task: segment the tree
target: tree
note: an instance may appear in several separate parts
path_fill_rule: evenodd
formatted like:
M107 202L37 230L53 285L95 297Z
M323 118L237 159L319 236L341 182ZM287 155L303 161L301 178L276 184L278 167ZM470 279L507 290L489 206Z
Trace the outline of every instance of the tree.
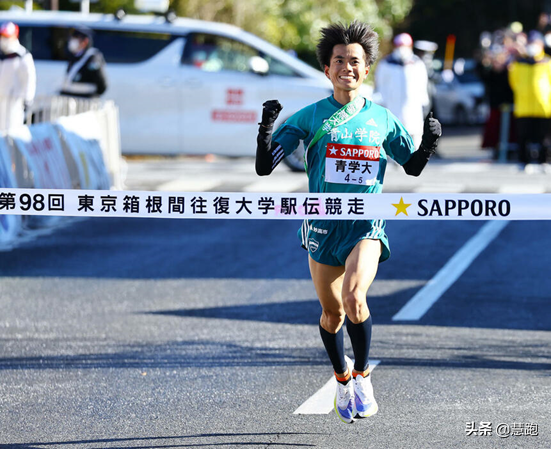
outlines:
M296 51L300 57L315 65L315 46L319 37L319 29L330 23L339 21L347 23L355 19L370 23L379 34L383 40L388 40L392 35L392 28L404 19L412 7L412 0L173 0L171 5L179 16L222 22L232 23L265 39L284 49Z
M383 49L392 36L394 28L403 21L412 8L413 0L171 0L170 6L179 16L233 24L261 37L284 49L296 51L299 56L316 67L315 48L321 28L333 22L348 23L355 19L371 24L379 34L383 43ZM127 13L137 13L133 0L99 0L91 4L91 12L113 13L122 7ZM80 4L65 0L59 0L59 9L79 11ZM3 2L7 5L23 2Z

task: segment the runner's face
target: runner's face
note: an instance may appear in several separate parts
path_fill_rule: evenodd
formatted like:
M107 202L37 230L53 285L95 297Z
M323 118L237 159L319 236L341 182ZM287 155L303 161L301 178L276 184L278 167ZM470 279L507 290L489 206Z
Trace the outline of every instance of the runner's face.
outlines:
M369 72L369 68L366 64L365 57L365 53L362 46L357 43L347 45L341 44L334 46L332 55L330 61L330 66L325 66L325 73L332 83L335 90L352 91L359 89Z

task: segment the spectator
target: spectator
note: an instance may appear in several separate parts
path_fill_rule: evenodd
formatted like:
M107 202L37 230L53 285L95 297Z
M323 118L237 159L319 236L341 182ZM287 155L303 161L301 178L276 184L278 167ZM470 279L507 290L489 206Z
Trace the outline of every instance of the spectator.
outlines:
M12 22L7 22L0 25L0 130L4 130L24 124L25 111L31 104L34 98L36 89L36 75L33 57L19 42L19 27Z
M537 30L543 34L544 38L544 46L546 54L551 54L551 15L547 12L542 12L538 19Z
M405 32L396 36L393 41L394 51L380 62L375 73L375 91L377 100L385 107L389 109L403 124L413 139L415 147L419 147L423 130L424 117L423 108L429 106L428 85L428 77L425 65L421 59L413 53L413 41L411 36Z
M477 71L485 86L485 92L490 108L490 112L485 124L483 137L482 148L486 148L494 150L494 158L497 159L498 155L502 110L511 110L513 103L513 93L509 85L508 72L507 67L509 62L507 52L503 49L499 47L491 49L485 53L477 65ZM509 142L515 142L514 129L514 125L512 122L509 128Z
M87 98L91 98L98 97L105 92L107 86L107 82L105 74L105 61L103 55L98 49L93 47L92 30L84 27L79 27L73 31L68 41L67 48L70 54L69 63L62 88L59 94L64 95Z
M423 62L427 71L428 79L428 90L429 102L424 109L424 115L428 114L429 111L434 110L434 98L436 94L436 86L435 84L436 72L433 65L434 55L439 46L434 42L423 40L419 40L414 43L413 51Z
M537 145L539 150L538 162L543 165L545 171L549 171L547 164L547 153L549 146L551 123L551 60L544 52L544 46L543 35L536 30L529 32L526 50L527 56L519 59L512 63L509 70L509 80L514 96L514 112L516 119L517 138L519 147L519 160L528 172L534 171L531 163L531 149L530 142Z

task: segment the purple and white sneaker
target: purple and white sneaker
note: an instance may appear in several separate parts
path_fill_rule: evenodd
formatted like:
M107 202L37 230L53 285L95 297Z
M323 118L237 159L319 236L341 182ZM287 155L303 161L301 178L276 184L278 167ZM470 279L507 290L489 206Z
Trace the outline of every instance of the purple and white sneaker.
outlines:
M365 418L376 414L378 410L378 405L374 397L373 388L371 382L371 375L364 377L359 374L354 379L354 386L356 417Z

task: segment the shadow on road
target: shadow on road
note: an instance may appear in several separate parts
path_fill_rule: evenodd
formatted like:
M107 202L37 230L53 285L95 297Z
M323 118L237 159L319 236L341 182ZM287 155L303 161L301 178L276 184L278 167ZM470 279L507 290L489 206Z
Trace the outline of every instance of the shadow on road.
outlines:
M27 357L0 357L0 370L70 370L93 369L134 369L138 370L155 369L212 368L217 366L232 367L302 367L327 366L327 356L321 344L317 347L281 347L257 346L211 341L174 341L161 344L112 345L103 352L78 354L42 355ZM385 366L421 366L457 369L493 369L534 371L538 370L551 372L551 365L544 349L536 344L531 347L507 348L501 344L488 345L481 347L473 347L466 355L440 347L441 357L434 357L434 351L439 349L423 341L411 348L411 356L392 356L392 349L387 350L381 363ZM427 351L427 357L419 356L419 351Z
M48 236L23 244L8 252L0 252L0 276L32 277L36 276L117 279L236 278L257 279L261 278L306 279L309 275L306 251L302 250L297 235L301 222L294 220L223 220L131 219L91 218L73 224Z
M326 365L326 356L322 347L317 348L297 347L298 348L253 346L221 342L205 341L174 341L161 344L135 344L110 346L106 352L78 354L41 355L29 357L8 357L0 358L0 370L51 369L86 369L109 368L127 369L180 368L208 368L221 365L226 367L261 366L299 366Z
M71 441L45 442L10 444L0 444L0 449L38 449L47 447L73 445L96 445L100 444L102 448L113 449L123 447L129 449L157 449L166 448L189 447L244 446L269 446L292 447L316 447L316 444L311 444L296 442L286 442L272 441L284 436L323 435L327 435L320 433L311 433L281 432L279 433L220 433L158 437L112 438ZM146 443L137 446L128 445L127 444ZM248 441L250 438L257 439L256 441ZM192 443L186 440L193 440L198 440ZM264 437L261 441L259 437ZM240 441L231 441L236 439ZM184 440L180 442L177 440ZM168 444L161 444L164 442Z
M305 325L318 325L321 312L321 307L318 299L314 300L295 301L271 303L263 303L203 308L184 309L150 312L148 314L159 315L168 315L184 317L193 317L240 320Z

